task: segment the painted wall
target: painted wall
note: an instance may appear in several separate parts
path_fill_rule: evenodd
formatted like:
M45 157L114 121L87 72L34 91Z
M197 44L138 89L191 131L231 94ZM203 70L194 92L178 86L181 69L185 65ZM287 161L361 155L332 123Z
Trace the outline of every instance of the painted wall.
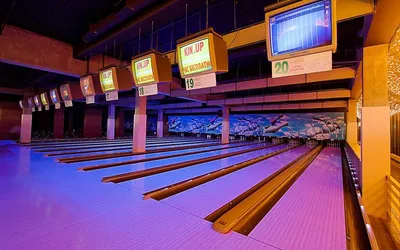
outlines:
M5 101L0 101L0 140L20 139L19 138L20 134L21 116L22 112L19 106L18 102L14 101L13 102Z
M327 139L345 139L345 133L344 112L326 112L324 113L297 113L269 114L230 114L230 134L234 135L255 136L270 136L300 138ZM214 134L220 134L222 127L222 118L215 115L189 115L185 116L168 116L169 132L176 132L201 133Z

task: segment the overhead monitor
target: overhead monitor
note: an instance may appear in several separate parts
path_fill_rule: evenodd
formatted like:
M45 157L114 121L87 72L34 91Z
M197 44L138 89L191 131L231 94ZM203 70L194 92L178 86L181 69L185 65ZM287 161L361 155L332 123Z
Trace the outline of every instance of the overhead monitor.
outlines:
M327 51L335 52L337 45L336 16L336 0L305 0L274 10L270 11L265 14L266 22L266 36L268 59L273 61Z
M50 90L50 97L53 103L54 104L59 103L61 102L60 97L58 91L58 89L54 89Z
M20 100L19 103L20 108L23 109L24 109L23 100Z
M118 86L116 72L115 68L113 67L114 68L109 68L103 71L101 71L100 76L101 85L103 92L106 92L118 90L117 87Z
M210 28L184 38L177 41L178 62L180 73L182 78L186 78L201 75L212 73L223 73L228 71L228 55L226 43L220 35L214 32L212 28Z
M99 78L98 75L94 75L90 74L91 75L87 75L80 78L80 85L81 91L84 97L94 96L97 95L102 94L102 90L100 84Z
M40 97L42 104L46 106L47 105L49 105L49 102L48 97L46 92L41 94L40 93Z
M132 58L132 72L134 77L135 85L139 87L140 86L148 85L157 83L168 82L172 82L172 70L171 66L170 59L159 53L155 51L149 51L142 54Z
M35 108L35 103L34 105L33 97L29 97L28 100L28 104L30 108Z
M39 95L35 95L34 98L34 102L36 107L41 107L42 105L42 103L41 103Z
M71 92L68 84L67 84L60 86L60 88L61 96L64 102L67 101L72 101Z

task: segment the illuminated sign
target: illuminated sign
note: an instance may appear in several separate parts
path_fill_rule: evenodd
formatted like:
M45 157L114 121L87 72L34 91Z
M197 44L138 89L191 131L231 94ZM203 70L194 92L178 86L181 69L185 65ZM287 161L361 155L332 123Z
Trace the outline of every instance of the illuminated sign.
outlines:
M34 102L37 107L41 106L40 99L39 101L39 96L37 95L35 96L34 97Z
M59 102L58 99L57 94L55 89L54 89L50 91L50 95L53 103L58 103Z
M115 87L113 78L113 74L112 69L109 69L101 73L101 83L103 87L103 91L105 92L115 90Z
M29 107L34 108L35 107L33 102L33 98L31 97L29 98L28 99L28 103Z
M44 105L48 105L46 95L46 93L42 93L40 96L41 100L43 104Z
M152 59L153 58L149 57L142 60L135 62L134 65L133 71L135 74L136 85L140 85L148 83L156 82L153 71Z
M61 94L63 98L64 101L70 101L71 99L69 92L68 87L67 85L63 85L60 87L61 93Z
M87 78L83 78L81 79L82 83L82 85L84 93L85 96L89 96L94 95L94 93L91 87L90 80L88 76Z
M186 76L186 75L190 75L208 71L212 70L212 66L209 45L209 38L205 38L200 40L184 46L180 47L180 58L182 74Z

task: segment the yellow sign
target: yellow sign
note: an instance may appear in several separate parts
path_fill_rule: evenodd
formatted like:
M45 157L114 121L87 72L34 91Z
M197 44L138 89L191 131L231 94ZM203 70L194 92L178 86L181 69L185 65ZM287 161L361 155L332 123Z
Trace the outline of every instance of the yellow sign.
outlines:
M150 57L139 61L135 62L133 67L133 72L135 72L136 80L136 84L139 85L154 82L155 80L152 67L152 61L151 57Z
M183 75L189 75L202 72L207 71L212 69L212 65L210 56L209 45L209 41L208 37L203 39L187 45L180 48L180 54L181 68Z
M113 79L112 69L109 69L109 70L102 72L101 77L101 82L103 86L103 89L106 93L106 91L115 90L115 87Z
M40 96L41 100L43 104L44 105L48 105L46 98L45 93L42 93Z

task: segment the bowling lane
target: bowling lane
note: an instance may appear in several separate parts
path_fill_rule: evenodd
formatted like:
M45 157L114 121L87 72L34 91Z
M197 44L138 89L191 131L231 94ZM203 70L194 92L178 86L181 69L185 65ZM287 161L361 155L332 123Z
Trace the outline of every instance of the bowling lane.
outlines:
M325 148L271 210L252 231L249 236L261 241L275 246L281 249L346 249L346 239L345 220L341 154L340 148Z
M123 147L103 148L100 147L96 149L84 150L69 151L53 152L48 152L49 156L55 156L65 158L69 157L86 156L116 153L131 152L132 152L132 146L127 145ZM182 144L163 144L146 146L147 151L148 150L161 149L167 149L184 146L200 145L204 145L205 146L210 144L214 144L217 142L204 142L200 143L192 142L194 143ZM51 155L54 154L56 155Z
M169 159L156 160L148 162L127 165L104 169L97 170L91 171L95 174L99 175L103 177L129 172L163 166L193 160L201 159L223 154L254 148L264 146L269 144L253 144L247 145L242 147L218 150L210 152L196 154L180 157L169 158Z
M178 182L182 181L213 171L249 160L256 157L262 156L277 150L289 147L289 145L283 144L274 147L258 150L252 152L231 157L217 160L206 163L194 165L190 167L167 172L159 174L125 182L119 184L124 186L140 193L144 193Z
M132 144L132 137L131 139L117 140L111 140L99 142L91 142L68 144L43 145L30 147L33 149L36 150L49 150L69 148L78 147L95 147L100 145L101 146L113 145ZM149 144L171 143L177 143L194 142L201 141L203 142L207 140L188 140L168 139L170 140L165 139L161 140L162 139L154 140L148 139L145 141Z
M132 146L132 142L130 141L128 142L120 143L108 144L92 145L86 146L88 145L80 146L73 146L60 148L56 147L48 148L44 148L35 150L36 152L49 153L67 153L74 152L82 150L86 150L88 151L95 150L101 148L107 149L108 148L120 148ZM197 143L197 142L193 141L170 141L166 142L146 142L146 146L149 147L153 147L165 145L183 145ZM203 142L198 142L199 143L205 143Z
M101 164L114 163L133 160L137 160L150 158L171 155L194 152L200 152L200 151L212 149L219 150L223 149L227 147L238 146L242 145L243 146L250 145L254 143L243 142L245 143L223 144L224 145L208 146L207 145L202 148L197 148L180 150L163 152L146 154L137 155L121 157L116 158L96 160L88 162L72 163L68 164L68 166L76 167L77 168L85 166L91 166Z
M309 151L309 148L305 146L300 146L278 155L255 164L212 181L167 198L161 201L172 206L200 217L204 218L210 214L246 191L258 183L283 167L303 154Z

